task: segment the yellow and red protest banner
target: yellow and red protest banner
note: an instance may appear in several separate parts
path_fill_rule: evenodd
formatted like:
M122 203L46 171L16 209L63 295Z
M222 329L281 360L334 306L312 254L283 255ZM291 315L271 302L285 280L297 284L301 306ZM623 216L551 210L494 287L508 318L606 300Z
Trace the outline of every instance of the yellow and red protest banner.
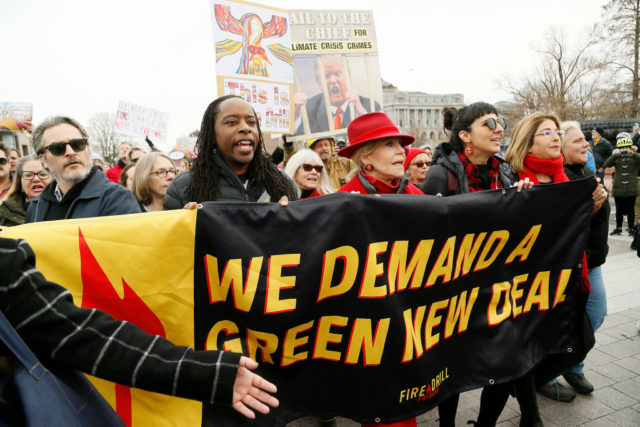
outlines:
M194 335L193 264L196 211L174 211L37 223L3 229L2 237L25 239L33 248L36 254L37 266L49 280L62 285L71 291L76 305L101 309L118 319L132 322L151 334L161 335L177 345L193 346ZM90 377L99 390L128 425L201 425L202 403L136 389Z
M586 288L581 286L582 262L592 214L594 178L536 187L519 193L515 187L443 198L406 195L367 195L339 193L289 203L205 202L200 209L39 223L7 229L0 237L24 238L34 247L38 268L51 280L69 288L79 306L98 308L176 343L200 350L239 351L261 363L256 372L278 386L279 406L249 421L227 406L211 406L97 381L100 390L129 425L280 426L304 416L343 416L364 423L391 423L427 412L455 393L520 378L535 367L537 380L547 381L581 360L594 342L585 312Z

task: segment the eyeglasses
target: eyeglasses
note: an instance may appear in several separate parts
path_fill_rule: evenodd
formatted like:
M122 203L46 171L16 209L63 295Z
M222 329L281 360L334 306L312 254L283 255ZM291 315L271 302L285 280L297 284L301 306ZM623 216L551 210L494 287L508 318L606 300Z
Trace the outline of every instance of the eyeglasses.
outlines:
M496 129L498 124L504 129L502 130L506 129L507 125L507 120L504 118L487 118L482 124L487 126L489 129L494 130Z
M72 150L77 153L83 151L87 146L88 142L88 138L79 138L77 139L73 139L67 142L56 142L42 148L38 152L38 154L42 154L45 150L49 150L50 153L55 156L60 156L65 154L67 145L71 146Z
M154 174L161 178L167 177L166 176L170 173L174 175L174 177L177 173L177 170L174 168L170 169L161 169L157 171L153 172L150 173L153 174Z
M0 158L0 165L4 165L8 163L8 159L6 158Z
M429 161L425 162L419 161L420 162L411 163L409 164L418 167L416 168L421 168L425 166L431 166L431 162Z
M40 180L44 180L49 179L50 175L47 171L43 170L40 171L36 173L31 171L22 171L20 176L24 179L28 180L32 180L35 178L36 174Z
M304 164L301 166L305 172L311 172L314 168L317 173L321 173L323 169L323 166L321 165L316 165Z
M562 130L557 129L555 130L546 129L541 132L533 136L541 136L548 137L552 135L554 133L560 137L564 136L565 132Z

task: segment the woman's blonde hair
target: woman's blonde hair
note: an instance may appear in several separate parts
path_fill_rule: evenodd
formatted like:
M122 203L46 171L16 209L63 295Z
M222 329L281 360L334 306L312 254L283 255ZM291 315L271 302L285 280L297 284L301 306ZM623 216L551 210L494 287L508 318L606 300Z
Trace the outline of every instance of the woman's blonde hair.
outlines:
M540 112L535 112L521 120L515 127L512 134L510 143L505 155L505 159L510 165L515 172L524 172L524 159L532 145L534 137L540 124L546 120L552 120L560 129L560 120L554 113Z
M152 194L150 190L149 183L150 176L153 165L158 157L166 158L172 165L172 167L175 167L168 156L159 152L153 152L146 154L137 161L134 174L131 191L138 201L148 206L152 201Z
M364 165L362 162L362 157L365 157L374 152L382 143L386 142L386 139L381 139L377 140L374 140L367 143L362 146L355 151L351 156L352 161L356 165L358 169L364 169Z
M295 181L295 176L299 168L305 163L323 165L323 163L319 155L312 150L304 148L300 150L293 155L288 161L284 171L291 179L294 183L299 197L301 196L301 189ZM326 168L323 168L316 189L320 194L329 194L334 192L331 184L329 178Z

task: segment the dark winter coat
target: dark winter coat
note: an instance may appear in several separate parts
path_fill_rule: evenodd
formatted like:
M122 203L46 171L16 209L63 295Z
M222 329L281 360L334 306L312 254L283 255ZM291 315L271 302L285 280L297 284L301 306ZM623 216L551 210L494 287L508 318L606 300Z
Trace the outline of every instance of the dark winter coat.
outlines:
M596 165L596 169L602 168L605 161L611 156L613 149L611 145L608 140L603 137L601 137L597 145L593 141L589 141L590 146L593 154Z
M235 173L224 161L220 156L215 156L219 170L218 183L218 198L214 201L270 201L270 198L264 186L260 184L253 178L249 178L246 189ZM188 200L187 191L191 178L191 171L185 171L177 176L170 184L163 203L163 208L167 210L183 208L186 204L194 200ZM292 193L288 196L290 200L297 200L297 195Z
M608 241L608 234L609 218L611 209L608 199L606 199L599 210L592 216L586 250L587 264L589 268L594 268L604 264L609 250ZM585 165L576 164L574 165L565 165L565 173L570 180L580 179L596 175Z
M16 198L11 198L4 201L0 204L0 225L5 226L15 226L23 224L25 219L25 211L24 204L22 201L22 197L20 196Z
M116 215L135 213L140 213L139 205L133 194L121 185L110 182L99 167L95 167L87 179L85 186L77 197L72 203L64 218L83 218ZM44 221L50 206L58 203L52 191L56 187L56 182L52 181L41 194L32 201L27 211L25 221L27 223Z
M432 164L423 183L418 186L425 194L431 195L435 195L439 193L443 196L448 196L456 194L460 194L469 193L469 186L463 165L457 153L452 147L449 142L443 142L435 148L432 159ZM502 158L496 157L500 163L500 170L498 175L498 179L502 188L509 187L512 183L508 173L509 168ZM450 182L450 177L456 181Z
M631 197L638 196L638 170L640 167L640 154L636 152L637 148L633 146L631 151L627 150L615 150L613 154L605 161L605 167L615 166L615 172L613 182L612 193L614 197Z

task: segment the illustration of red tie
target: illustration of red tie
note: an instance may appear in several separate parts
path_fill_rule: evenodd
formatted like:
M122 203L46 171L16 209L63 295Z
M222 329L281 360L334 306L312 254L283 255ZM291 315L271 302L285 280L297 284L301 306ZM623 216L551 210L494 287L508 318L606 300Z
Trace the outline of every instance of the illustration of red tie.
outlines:
M341 115L342 111L341 108L338 108L335 115L334 120L334 129L340 129L342 128L342 124Z

